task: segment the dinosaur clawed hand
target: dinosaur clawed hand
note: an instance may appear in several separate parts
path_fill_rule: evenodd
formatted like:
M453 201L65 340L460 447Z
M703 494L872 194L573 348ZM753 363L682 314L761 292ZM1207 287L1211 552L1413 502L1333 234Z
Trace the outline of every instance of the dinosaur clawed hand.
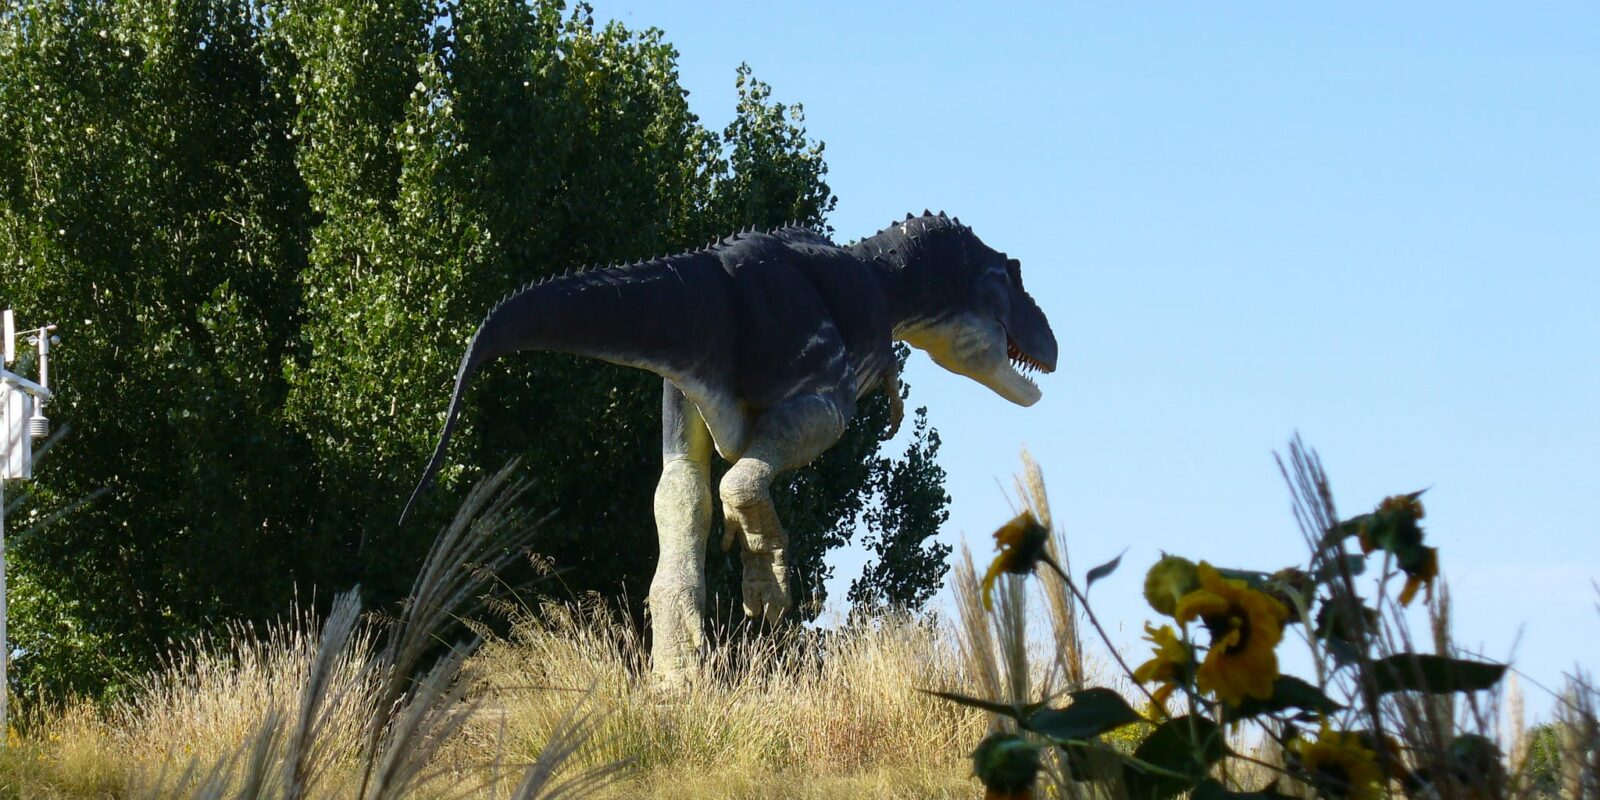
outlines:
M888 441L896 435L904 418L904 401L900 394L898 380L892 380L885 383L885 391L890 401L890 416L888 428L879 437L880 441Z

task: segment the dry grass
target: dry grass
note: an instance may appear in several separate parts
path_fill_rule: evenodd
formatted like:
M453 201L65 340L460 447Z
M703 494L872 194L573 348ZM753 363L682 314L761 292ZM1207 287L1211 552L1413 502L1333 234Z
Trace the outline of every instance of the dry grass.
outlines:
M653 690L643 668L645 652L634 631L594 604L583 608L552 606L518 621L513 638L488 643L465 666L471 689L458 704L480 703L426 767L440 776L407 796L505 797L528 765L572 724L575 706L589 716L589 740L566 760L569 773L628 759L633 770L597 797L824 798L969 797L975 790L964 755L985 729L984 715L921 695L916 688L966 686L949 632L899 616L827 633L807 632L782 647L735 639L711 652L705 677L683 694ZM237 791L241 753L247 757L267 709L297 709L325 651L317 630L304 620L277 628L262 641L238 631L224 641L189 647L127 704L104 711L78 706L24 723L25 734L0 755L0 796L63 798L192 795L200 773L216 764L232 764ZM357 789L368 700L378 691L368 664L377 647L370 634L351 638L324 678L333 702L319 714L327 730L322 796L354 796ZM182 773L196 765L190 789L175 791Z
M473 665L484 678L478 690L496 699L467 733L452 756L463 763L501 741L515 754L544 739L559 722L568 697L592 688L592 703L600 713L591 747L574 757L578 763L595 764L626 758L634 764L634 773L607 797L916 797L964 795L974 789L963 755L984 728L983 715L922 696L916 688L965 686L958 655L945 632L904 617L883 618L828 632L797 632L783 645L736 637L710 651L703 676L683 692L663 693L652 688L645 672L644 649L632 630L592 602L581 608L548 606L536 617L518 619L513 639L486 646Z
M577 796L607 784L620 765L606 762L581 771L562 769L590 735L589 718L569 715L524 764L506 765L503 750L488 756L493 768L462 776L439 756L481 709L481 701L465 696L474 681L464 667L476 644L438 648L451 634L453 621L475 604L484 576L513 557L534 528L514 508L526 485L511 479L513 464L475 487L451 524L440 534L399 617L391 622L362 622L356 593L339 596L321 629L303 618L278 627L259 642L239 629L219 645L201 641L174 658L169 667L151 678L133 702L96 712L79 706L25 721L28 737L15 736L0 761L0 793L17 797L90 797L255 799L460 797L460 787L481 787L512 800Z
M504 551L502 504L490 486L444 538L397 623L361 622L353 599L342 600L323 626L299 617L259 636L242 629L184 648L127 703L104 710L78 705L25 719L0 754L0 798L272 797L671 798L958 798L980 793L966 756L981 738L1010 720L926 696L924 688L1025 703L1108 682L1138 706L1142 690L1115 679L1086 652L1079 627L1086 612L1070 585L1051 574L998 580L993 613L983 609L977 570L965 549L953 573L958 618L946 626L890 615L823 632L792 630L786 639L733 635L708 648L703 673L684 691L654 689L639 633L597 601L537 608L499 607L513 621L511 636L455 650L436 661L428 647L481 591L477 581ZM1439 780L1434 797L1600 798L1600 693L1581 673L1571 681L1552 724L1524 729L1519 691L1440 699L1402 694L1384 702L1377 722L1403 746L1407 763L1439 773L1462 767L1450 737L1472 732L1498 745L1498 772L1488 793L1472 794L1470 783ZM1233 787L1260 788L1287 766L1277 745L1257 739L1230 742L1260 761L1234 763L1225 778ZM1019 487L1020 504L1053 532L1048 553L1068 567L1066 538L1052 522L1039 471L1029 460ZM1041 798L1117 797L1117 784L1074 782L1052 752L1043 763ZM1301 518L1312 531L1335 517L1319 468L1295 486ZM1431 604L1430 650L1450 654L1448 591ZM1383 653L1415 649L1391 604L1381 622ZM1130 726L1128 743L1109 733L1106 743L1119 747L1137 740L1149 727ZM1344 697L1355 708L1355 686Z
M707 652L703 674L684 691L654 689L639 634L598 603L512 610L513 636L480 647L473 641L437 653L437 645L466 635L453 626L480 598L484 581L524 538L529 528L510 511L520 487L504 471L475 491L454 524L442 534L397 620L362 620L354 593L339 597L326 621L301 615L260 635L242 627L183 648L122 705L98 709L81 704L21 721L22 734L0 752L0 798L334 798L467 797L518 800L575 797L958 797L975 790L964 755L986 725L981 714L920 695L918 688L969 689L952 636L933 625L893 615L826 632L791 630L783 639L733 635Z

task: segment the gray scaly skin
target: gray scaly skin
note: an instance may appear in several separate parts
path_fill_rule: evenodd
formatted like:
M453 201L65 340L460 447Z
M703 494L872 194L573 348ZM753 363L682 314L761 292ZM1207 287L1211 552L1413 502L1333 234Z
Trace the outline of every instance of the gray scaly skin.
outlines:
M973 379L1020 406L1035 404L1042 394L1025 372L1054 370L1058 347L1046 318L1022 286L1019 262L987 246L959 220L923 212L846 248L798 226L735 235L695 252L562 276L525 287L500 301L480 325L461 363L438 446L402 516L403 521L443 460L468 382L480 365L499 356L530 350L570 353L648 370L663 377L663 470L654 501L661 555L650 592L653 670L665 683L680 684L692 676L703 627L705 546L712 516L710 477L712 449L732 464L718 488L725 519L724 547L741 544L745 614L775 622L790 607L785 534L768 491L776 474L805 465L840 439L862 396L881 387L899 404L893 341L903 341L927 352L940 366Z

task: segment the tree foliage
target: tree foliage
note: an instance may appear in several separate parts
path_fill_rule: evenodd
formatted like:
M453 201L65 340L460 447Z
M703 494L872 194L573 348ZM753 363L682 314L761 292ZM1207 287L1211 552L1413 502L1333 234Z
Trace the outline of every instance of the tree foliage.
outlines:
M280 608L296 583L319 583L324 560L302 536L309 476L295 468L308 456L306 441L281 412L288 392L282 365L300 357L298 275L306 266L306 233L312 223L294 161L293 104L275 80L259 14L242 3L36 3L6 5L0 22L0 260L4 301L30 321L57 321L66 340L52 376L61 393L51 413L77 430L39 469L33 512L44 513L104 487L109 493L63 523L15 543L12 643L20 651L15 670L21 685L84 688L145 662L154 649L218 616Z
M740 68L738 114L723 132L707 130L690 110L676 71L677 52L659 33L596 23L588 7L500 0L0 0L0 298L30 321L48 319L63 327L52 416L76 428L39 471L27 513L45 515L103 487L110 492L68 519L16 544L11 602L18 683L47 690L98 691L147 664L164 645L227 617L260 621L359 582L373 605L392 601L470 481L520 455L533 482L528 503L558 512L540 539L570 588L643 598L656 553L650 499L659 469L659 379L642 372L548 354L503 360L479 375L446 467L415 522L397 528L396 513L432 448L461 351L486 308L520 283L563 269L688 249L734 229L798 220L821 227L833 205L821 144L807 138L801 108L772 101L770 88ZM922 422L904 460L877 457L888 403L868 399L842 443L788 480L782 510L796 541L797 594L820 598L826 551L845 543L863 518L893 578L872 578L862 595L917 605L941 576L942 552L921 545L943 519L936 435Z
M948 498L943 489L945 473L936 460L941 442L938 433L929 426L925 408L916 409L913 436L901 459L876 458L871 485L881 501L865 511L867 535L863 543L874 558L850 587L849 598L854 608L886 607L915 609L926 605L943 581L951 546L929 540L948 519Z

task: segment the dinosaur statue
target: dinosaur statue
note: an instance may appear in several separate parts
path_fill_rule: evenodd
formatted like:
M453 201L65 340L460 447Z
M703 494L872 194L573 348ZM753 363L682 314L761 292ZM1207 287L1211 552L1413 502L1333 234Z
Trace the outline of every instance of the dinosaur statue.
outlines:
M723 548L741 544L745 614L775 622L791 606L785 554L787 539L768 492L776 474L805 465L840 439L862 396L881 387L894 399L892 427L900 418L894 340L925 351L942 367L980 382L1014 404L1033 405L1042 394L1025 372L1054 370L1058 347L1046 318L1022 286L1019 262L987 246L960 220L924 211L845 248L802 226L736 234L695 252L569 274L528 285L506 297L487 314L463 356L437 447L402 516L402 522L441 464L469 381L484 362L518 351L539 350L581 355L650 371L663 377L663 469L653 501L661 553L649 594L654 674L668 684L682 683L691 674L702 642L706 543L712 519L711 460L713 449L732 464L718 487L725 519Z

